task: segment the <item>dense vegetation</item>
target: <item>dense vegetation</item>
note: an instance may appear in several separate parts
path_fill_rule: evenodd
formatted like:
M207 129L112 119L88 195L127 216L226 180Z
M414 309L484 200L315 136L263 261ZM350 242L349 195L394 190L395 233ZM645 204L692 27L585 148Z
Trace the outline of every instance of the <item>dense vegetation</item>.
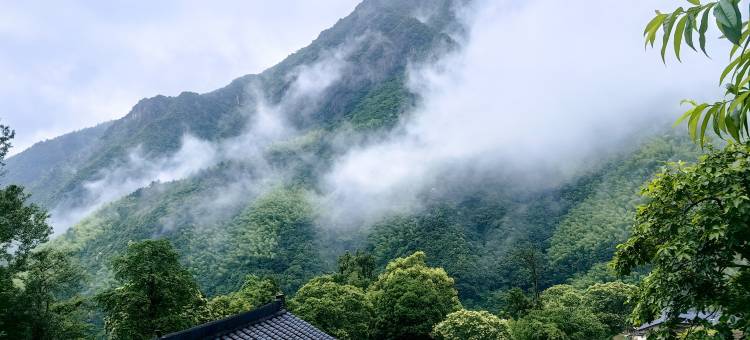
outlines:
M719 136L730 134L736 141L705 153L681 135L648 136L551 186L540 186L514 179L502 169L484 176L444 177L419 194L421 207L343 229L321 223L320 177L347 148L377 138L392 130L421 99L406 86L408 62L428 61L457 46L450 33L461 35L450 1L400 1L368 0L309 45L260 75L246 76L215 92L143 99L122 119L38 144L9 160L0 195L0 337L44 339L109 338L149 338L262 306L280 292L290 295L288 309L328 333L343 339L605 339L665 314L668 320L660 336L677 337L680 313L695 311L723 313L717 325L697 320L689 337L730 336L733 330L748 330L748 224L750 175L746 117L748 53L744 49L727 70L736 71L730 100L712 105L696 103L686 116L691 137L704 147L709 124ZM135 149L150 161L174 154L186 134L217 143L244 134L260 100L281 107L295 134L269 144L255 157L225 159L181 180L152 183L106 205L51 242L46 208L73 208L85 203L87 185L103 177L108 170L123 165ZM645 30L648 43L662 26L667 44L673 26L677 27L676 46L696 31L704 45L706 13L715 12L720 29L734 45L750 39L734 0L703 3L690 0L693 7L658 16ZM313 100L294 98L294 82L303 68L311 66L347 46L346 65L356 65ZM0 160L6 155L13 132L0 126ZM410 13L421 6L434 6L430 20L418 21ZM362 36L372 40L373 44L356 44ZM614 257L615 272L606 264Z

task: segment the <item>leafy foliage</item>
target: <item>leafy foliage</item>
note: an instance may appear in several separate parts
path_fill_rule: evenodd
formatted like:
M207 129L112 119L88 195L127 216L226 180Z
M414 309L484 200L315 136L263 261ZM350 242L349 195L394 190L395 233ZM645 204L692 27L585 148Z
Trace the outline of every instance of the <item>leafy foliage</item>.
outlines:
M11 142L15 135L15 131L8 126L0 124L0 165L5 165L3 162L8 152L12 145Z
M304 190L289 188L279 188L261 197L246 210L234 219L230 227L230 236L228 255L229 262L226 270L230 271L228 280L232 280L239 275L253 271L267 275L278 275L280 285L283 291L294 291L315 274L321 271L319 255L315 242L317 233L314 225L312 211Z
M510 339L510 335L508 332L508 322L497 317L485 311L470 311L462 309L447 315L446 319L435 325L432 335L437 339L446 340L497 340Z
M0 190L0 338L5 337L17 339L81 339L89 336L90 326L86 321L85 301L78 293L85 280L82 270L67 252L51 249L40 249L40 245L47 240L53 229L47 224L48 215L45 210L28 201L30 197L20 186L10 185ZM2 161L9 150L14 133L9 127L0 124L0 166L4 165Z
M369 339L372 331L370 323L373 315L373 306L366 298L364 291L360 288L349 284L339 284L330 276L321 276L311 280L301 287L289 304L290 310L298 316L336 338L345 339Z
M224 295L217 296L208 301L207 307L210 315L210 319L216 320L251 310L273 301L275 297L280 291L279 287L273 279L269 278L263 278L253 275L247 275L241 288L237 291Z
M0 190L0 335L10 335L22 337L22 334L27 334L26 319L16 306L22 303L21 295L23 291L14 282L18 275L28 269L28 259L31 254L32 250L47 240L53 229L46 222L47 212L35 205L27 202L29 195L25 193L20 186L11 185Z
M696 0L687 0L692 6L687 8L679 7L670 13L662 13L658 11L656 15L646 26L644 33L646 44L653 46L660 29L662 33L661 57L664 61L672 33L675 56L680 60L680 53L683 42L695 51L693 33L697 31L700 49L706 54L706 33L709 27L710 14L714 16L716 26L731 44L730 61L720 76L719 83L727 86L724 99L711 103L700 103L690 100L682 101L692 106L675 124L687 121L691 137L703 146L705 142L705 134L710 124L715 134L720 137L728 135L739 143L750 138L750 130L748 126L748 97L750 93L750 73L750 52L746 49L750 41L750 25L742 20L742 14L739 8L740 0L729 0L709 1L703 4Z
M453 281L442 268L429 268L425 262L425 253L417 252L410 256L394 260L387 265L386 269L371 286L367 294L374 307L376 337L389 339L398 338L427 338L433 326L445 318L447 314L457 310L461 307Z
M19 276L23 286L14 311L22 315L15 326L20 331L13 336L17 338L40 339L85 339L91 336L91 325L84 321L89 316L85 313L88 307L85 300L79 293L86 279L82 270L67 253L56 250L44 249L32 253L26 271Z
M608 334L617 334L629 327L628 318L633 308L632 299L636 297L638 290L636 286L620 282L596 283L583 291L583 305L589 308L594 312L598 319L608 327Z
M357 250L353 255L348 251L338 258L338 272L334 275L335 281L355 286L366 289L375 278L375 268L376 270L375 258L370 254Z
M16 270L23 265L30 252L39 245L47 240L53 229L46 222L48 215L43 209L34 204L26 203L31 195L24 193L22 187L11 185L0 190L0 260L5 264L1 270Z
M403 77L399 77L388 81L370 91L354 109L349 115L349 119L355 128L361 130L391 128L396 124L401 116L414 100L413 95L406 90Z
M643 281L639 298L633 314L636 324L656 319L665 310L671 327L676 325L679 314L692 310L712 312L721 310L722 316L717 329L725 336L729 336L731 329L749 330L750 304L748 261L750 257L748 225L750 218L750 146L730 143L724 150L715 150L704 156L693 167L678 163L665 169L642 193L649 201L638 208L632 235L628 241L619 246L613 264L621 274L628 274L643 264L652 266L651 272Z
M542 303L541 308L532 310L525 316L511 323L510 332L513 339L521 340L532 339L604 339L615 334L609 334L606 326L599 320L594 312L583 305L584 296L572 286L558 285L545 290L541 297Z
M563 273L569 267L568 275L585 272L598 263L608 262L614 253L617 244L624 242L629 234L636 207L641 201L639 193L643 183L650 179L667 161L688 160L697 159L699 152L685 137L663 137L651 139L625 159L607 165L600 178L592 186L592 192L564 216L551 239L548 251L550 266Z
M527 314L535 305L534 300L528 297L526 293L521 289L517 287L515 287L504 292L498 293L498 297L499 302L497 308L500 312L500 315L507 316L511 318L517 319Z
M179 262L178 256L169 242L165 240L148 240L129 244L126 252L113 261L113 269L120 286L98 294L94 299L105 314L105 324L109 337L116 339L146 339L191 327L200 321L206 302L189 272Z

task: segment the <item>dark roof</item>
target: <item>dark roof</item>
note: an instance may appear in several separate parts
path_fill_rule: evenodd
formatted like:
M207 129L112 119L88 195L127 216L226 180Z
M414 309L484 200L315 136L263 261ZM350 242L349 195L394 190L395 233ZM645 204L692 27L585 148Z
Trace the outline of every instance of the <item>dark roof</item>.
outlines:
M697 319L702 319L707 321L712 324L717 323L722 313L710 313L701 312L689 311L686 313L681 313L678 317L682 324L688 324ZM640 326L635 329L636 332L640 331L644 331L660 325L667 321L667 317L665 312L661 317L655 320Z
M234 340L259 339L279 339L322 340L335 339L295 316L285 309L283 298L251 311L201 325L182 331L164 336L160 339L178 340L187 339L230 339Z

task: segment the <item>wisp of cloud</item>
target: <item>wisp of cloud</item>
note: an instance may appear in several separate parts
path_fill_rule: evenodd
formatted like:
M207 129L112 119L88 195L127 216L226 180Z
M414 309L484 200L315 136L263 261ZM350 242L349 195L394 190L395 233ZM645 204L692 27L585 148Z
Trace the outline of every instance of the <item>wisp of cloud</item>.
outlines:
M351 225L366 224L389 213L419 207L418 193L436 184L437 176L472 169L474 173L504 175L537 187L553 185L574 173L592 159L600 159L617 150L641 130L663 125L679 112L679 100L688 97L709 98L716 95L716 75L721 64L696 55L683 57L684 65L671 60L666 68L655 51L644 52L641 31L656 5L669 8L670 2L634 1L573 1L535 0L531 1L477 1L465 16L469 33L460 50L431 65L413 65L409 74L410 87L424 99L420 106L384 141L357 147L342 156L322 181L327 193L323 199L329 210L322 223L329 225Z

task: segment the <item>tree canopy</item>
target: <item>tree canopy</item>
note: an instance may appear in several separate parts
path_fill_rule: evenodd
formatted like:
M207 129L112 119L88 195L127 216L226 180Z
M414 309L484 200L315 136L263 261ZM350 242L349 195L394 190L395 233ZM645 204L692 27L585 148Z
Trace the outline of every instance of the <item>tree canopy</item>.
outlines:
M291 310L298 316L314 325L329 334L340 339L370 339L373 308L371 303L366 299L365 292L359 287L347 284L339 284L330 276L322 276L313 279L301 287L289 304Z
M566 285L558 285L549 288L542 293L540 297L542 304L537 308L531 310L524 316L512 322L510 329L512 338L518 340L547 339L604 339L618 333L611 334L607 328L597 316L595 312L583 304L584 298L583 294L572 286Z
M205 301L190 273L180 264L178 255L168 240L147 240L129 244L125 253L112 262L115 278L121 285L98 294L95 299L105 314L105 326L110 337L116 339L146 339L191 327L201 321L201 315L204 311Z
M671 324L677 324L679 314L692 310L722 313L719 329L726 335L732 328L750 331L750 274L748 262L750 257L750 157L750 146L731 144L724 149L712 151L694 165L672 164L643 190L649 201L638 209L631 239L619 246L613 264L621 274L627 274L645 264L652 267L650 274L643 280L639 300L635 307L634 322L641 323L656 319L665 310Z
M248 311L271 302L280 291L278 284L271 278L262 278L255 275L247 275L242 286L238 291L223 295L217 296L208 301L208 311L210 314L210 318L215 320Z
M386 269L371 286L368 292L368 298L372 301L375 311L375 326L377 338L427 338L433 326L444 319L446 315L461 308L457 292L454 286L454 280L441 268L432 268L427 266L425 262L426 256L424 252L417 252L407 257L395 259L387 265Z
M26 270L20 277L23 287L15 308L20 310L24 316L22 320L18 320L24 328L22 337L27 337L33 339L84 339L90 337L91 325L85 322L88 308L86 301L79 293L86 279L82 269L70 255L64 251L53 249L44 249L32 252Z
M462 309L447 315L446 319L435 325L432 335L437 339L444 340L497 340L510 339L507 320L503 320L492 314L486 311L471 311Z

